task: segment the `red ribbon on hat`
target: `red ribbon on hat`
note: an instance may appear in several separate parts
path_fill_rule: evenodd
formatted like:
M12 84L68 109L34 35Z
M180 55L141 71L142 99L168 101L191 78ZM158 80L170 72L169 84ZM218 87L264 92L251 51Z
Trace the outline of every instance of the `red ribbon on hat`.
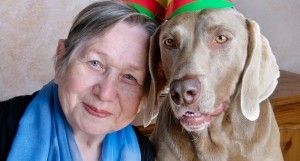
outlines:
M168 19L182 13L199 11L203 9L207 9L228 8L233 8L234 4L227 0L125 0L130 6L139 12L144 14L152 19L155 19L159 21L164 21L162 20Z

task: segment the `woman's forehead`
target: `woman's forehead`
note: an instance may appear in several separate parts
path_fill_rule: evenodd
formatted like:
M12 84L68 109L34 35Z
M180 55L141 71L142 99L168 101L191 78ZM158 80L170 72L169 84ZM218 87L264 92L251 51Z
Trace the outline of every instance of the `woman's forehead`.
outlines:
M114 29L109 30L106 34L100 36L96 36L90 39L83 42L80 46L81 49L77 50L78 54L81 56L85 56L91 54L97 54L106 59L117 64L121 64L127 66L127 65L131 66L135 68L144 68L147 61L148 45L149 41L149 37L146 32L146 31L141 28L139 28L140 26L135 27L131 25L130 26L126 24L126 26L120 26L118 30L117 24Z

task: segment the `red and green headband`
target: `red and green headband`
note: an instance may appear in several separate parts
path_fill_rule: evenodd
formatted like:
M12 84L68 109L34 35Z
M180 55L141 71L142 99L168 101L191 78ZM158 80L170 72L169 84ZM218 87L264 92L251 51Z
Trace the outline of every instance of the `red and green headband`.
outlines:
M129 5L139 12L144 14L152 19L155 19L160 21L171 18L172 17L185 12L190 12L199 11L204 9L208 9L229 8L233 8L234 4L227 0L126 0Z

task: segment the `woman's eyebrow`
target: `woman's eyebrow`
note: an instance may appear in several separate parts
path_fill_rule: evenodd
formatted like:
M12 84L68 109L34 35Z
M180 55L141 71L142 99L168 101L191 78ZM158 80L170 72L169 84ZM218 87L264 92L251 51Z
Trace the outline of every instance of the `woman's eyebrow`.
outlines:
M135 63L131 62L129 62L129 66L127 67L126 68L132 71L145 71L146 69L146 67L142 65L139 65ZM108 58L109 59L108 55L110 55L106 53L98 50L96 49L91 49L90 52L95 53L99 55L104 56L104 58ZM119 60L117 61L121 61L123 60Z
M146 69L146 67L141 65L134 64L130 64L128 67L129 70L136 71L145 71Z

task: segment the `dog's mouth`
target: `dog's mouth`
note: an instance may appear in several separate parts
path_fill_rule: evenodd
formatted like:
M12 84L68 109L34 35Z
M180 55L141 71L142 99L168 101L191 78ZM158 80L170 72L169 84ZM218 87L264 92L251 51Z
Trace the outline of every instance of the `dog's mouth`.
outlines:
M223 102L215 108L215 110L209 113L205 113L190 111L186 111L182 116L178 118L180 122L186 130L191 131L197 131L205 129L210 123L214 117L216 117L223 113L227 107L228 103L227 102Z

